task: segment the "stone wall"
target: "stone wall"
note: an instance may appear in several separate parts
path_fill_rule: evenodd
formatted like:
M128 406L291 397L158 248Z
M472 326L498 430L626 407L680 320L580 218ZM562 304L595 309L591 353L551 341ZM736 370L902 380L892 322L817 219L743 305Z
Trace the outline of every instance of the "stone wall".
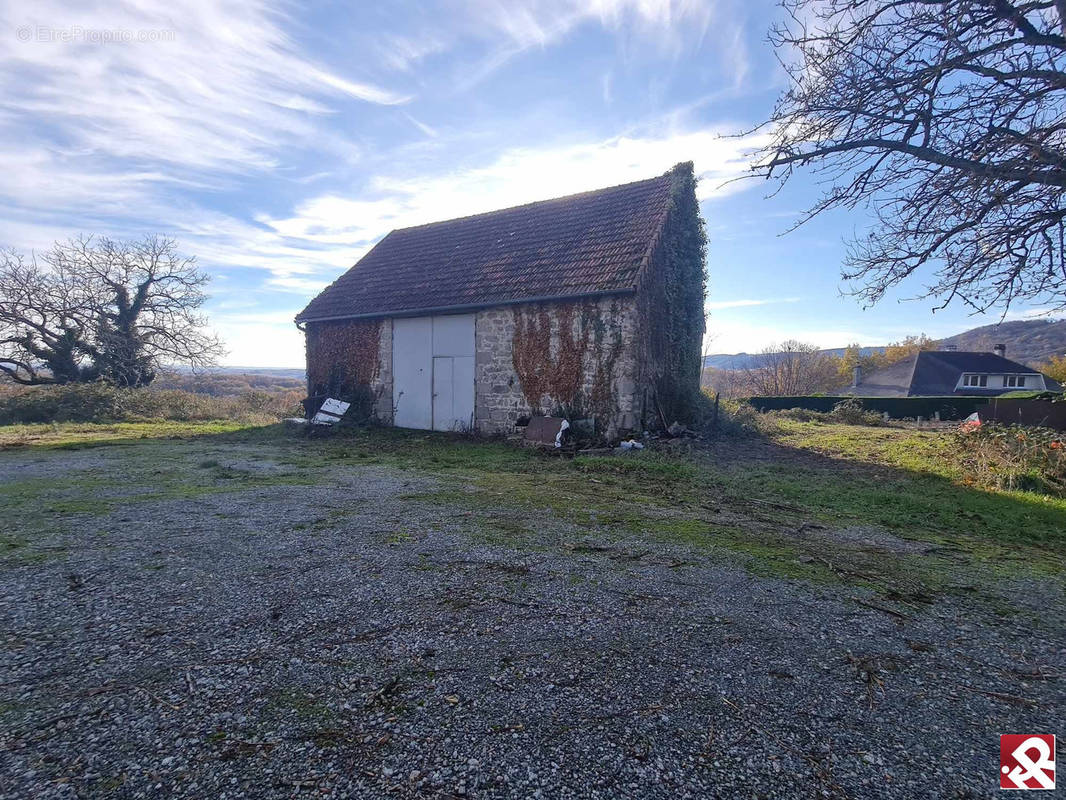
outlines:
M479 432L491 434L510 432L518 418L537 413L564 413L596 417L599 431L613 436L620 430L635 430L641 426L643 411L643 392L639 389L635 342L637 321L634 298L621 295L596 300L530 304L486 309L477 314L475 332L475 365L476 383L475 420ZM517 317L536 322L547 319L551 331L550 342L544 363L543 381L550 386L553 368L564 358L560 352L560 325L570 321L572 341L578 344L580 367L577 392L573 398L559 398L548 388L537 398L526 397L516 362L514 349Z
M539 414L564 413L571 417L595 417L598 431L609 436L642 428L646 411L640 357L637 304L633 295L621 295L591 300L494 307L475 314L475 427L484 434L510 433L518 418ZM375 417L388 425L393 419L392 319L310 323L307 329L308 372L312 389L315 375L320 382L335 371L367 377ZM516 317L548 321L550 335L542 366L548 389L531 401L524 390L515 361ZM562 398L552 393L552 380L565 357L560 351L560 326L568 322L580 366L573 398ZM368 326L376 326L377 348L366 348ZM359 346L344 347L348 337ZM373 363L372 349L378 363Z
M379 371L376 379L371 385L376 398L374 409L375 417L384 424L391 424L393 419L393 381L392 338L393 328L392 319L382 319L381 324L379 343Z

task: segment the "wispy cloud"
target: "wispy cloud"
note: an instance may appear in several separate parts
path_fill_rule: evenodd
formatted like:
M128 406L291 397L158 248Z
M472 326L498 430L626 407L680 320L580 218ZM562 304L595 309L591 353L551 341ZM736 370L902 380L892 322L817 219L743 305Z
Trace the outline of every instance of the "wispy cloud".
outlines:
M1021 320L1033 320L1044 319L1051 321L1063 317L1065 312L1061 307L1051 306L1042 306L1030 308L1014 310L1007 313L1003 318L1004 321Z
M713 301L706 303L705 308L710 311L746 307L762 306L767 305L787 303L796 303L802 300L798 297L790 298L768 299L744 299L720 301Z
M457 75L450 80L453 91L467 92L518 57L555 46L582 28L595 26L615 36L624 61L641 54L674 59L699 48L708 37L715 41L710 55L728 68L735 84L743 81L749 70L749 59L743 34L745 6L737 0L533 0L473 0L458 7L449 2L419 3L418 17L429 21L422 29L378 37L376 44L384 60L396 69L410 70L423 61L460 48L467 52Z
M124 201L147 186L177 181L218 185L219 175L271 169L278 165L278 151L287 144L306 142L315 132L315 118L331 111L330 103L353 101L372 104L403 103L406 96L318 65L301 54L286 30L288 21L280 8L265 0L234 0L223 3L199 0L181 4L181 14L166 0L82 3L75 6L46 0L32 4L8 3L0 7L0 35L7 37L0 49L0 133L8 141L35 142L33 150L18 153L21 164L15 182L4 180L0 191L23 202L51 202L62 185L68 193L114 198L116 188ZM107 41L105 35L128 35L129 41ZM317 139L329 148L330 138L319 133Z
M742 138L723 138L715 130L691 132L672 132L611 138L603 141L554 147L508 149L487 165L430 174L409 175L381 174L370 179L369 186L355 198L329 193L301 203L291 216L276 218L263 215L257 220L283 237L325 245L346 244L354 248L364 248L392 229L467 215L645 178L667 171L678 160L693 158L700 179L699 194L702 199L746 188L738 183L723 188L722 181L743 173L747 164L745 154L756 142Z

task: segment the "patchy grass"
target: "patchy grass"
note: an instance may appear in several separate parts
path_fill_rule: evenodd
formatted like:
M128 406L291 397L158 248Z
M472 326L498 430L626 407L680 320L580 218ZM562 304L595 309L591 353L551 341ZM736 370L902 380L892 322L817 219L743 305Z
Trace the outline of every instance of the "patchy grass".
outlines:
M961 587L981 587L997 576L1061 578L1066 568L1066 501L1026 493L986 491L963 484L946 436L933 431L778 420L761 441L713 444L691 456L675 456L656 451L567 459L494 441L478 441L450 435L385 429L353 430L313 439L272 426L157 423L53 426L24 447L47 449L113 444L128 446L98 453L114 461L114 469L72 470L53 480L27 479L0 486L0 496L18 533L0 543L6 555L22 563L41 556L34 546L35 535L82 515L116 513L138 504L271 486L310 484L335 467L380 465L434 476L439 488L407 495L408 502L441 506L441 515L484 543L518 549L564 548L582 540L622 549L651 541L688 547L704 557L734 560L756 574L867 588L904 603ZM870 529L874 546L833 535L837 530ZM398 546L418 539L424 532L403 528L384 534ZM233 458L267 460L278 469L258 471L243 468ZM293 530L335 524L330 520L293 520ZM876 547L877 537L896 543L895 547ZM0 443L13 436L0 428Z
M8 529L0 534L0 563L31 563L63 552L63 538L86 516L99 517L126 512L156 502L191 499L219 493L234 493L274 486L309 485L316 479L310 471L284 468L259 470L239 467L249 455L248 448L235 450L199 431L181 442L149 438L135 440L92 438L92 446L121 445L82 456L71 455L62 468L20 478L17 468L8 473L13 479L0 484L0 503ZM30 446L41 451L33 461L47 465L56 450L82 449L46 443ZM9 460L24 465L25 451L0 452L0 468ZM203 458L206 453L221 452L225 457Z
M958 463L953 457L950 438L942 431L913 429L894 427L876 427L805 422L779 418L771 432L773 440L783 445L813 452L846 461L880 465L938 475L950 479L957 479L961 475Z
M0 426L0 449L31 447L41 448L68 449L135 442L147 439L179 439L201 436L214 436L264 426L227 420L202 422L157 421L118 423L59 423L21 424Z
M935 535L962 533L1004 544L1053 546L1060 551L1066 543L1066 499L1018 491L986 491L966 485L953 450L951 437L942 432L805 423L784 420L773 437L780 445L827 457L811 463L812 480L797 480L790 470L770 467L759 473L737 473L732 479L750 486L753 478L769 482L779 496L805 503L831 517L865 519L892 529L913 531Z

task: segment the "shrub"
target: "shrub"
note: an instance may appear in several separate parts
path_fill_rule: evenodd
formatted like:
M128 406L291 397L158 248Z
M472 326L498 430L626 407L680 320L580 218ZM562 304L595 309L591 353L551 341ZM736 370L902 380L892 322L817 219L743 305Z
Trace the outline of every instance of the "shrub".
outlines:
M954 436L962 467L968 481L985 487L1012 490L1029 490L1062 497L1066 495L1066 435L1053 429L987 423L977 426L965 426Z
M771 416L778 418L790 419L805 422L811 422L813 421L824 422L828 421L829 413L799 407L789 409L767 412Z
M852 398L835 403L832 411L827 416L829 421L843 424L856 425L879 426L885 424L880 414L873 411L867 411L859 400Z
M804 407L796 407L788 409L769 411L765 412L766 416L772 419L789 419L804 422L816 422L855 425L877 426L885 424L881 415L875 412L866 410L861 402L853 398L848 399L835 403L830 411L821 411Z
M286 416L299 414L298 401L303 392L247 392L238 397L229 396L219 397L179 390L142 388L135 389L119 388L103 383L86 383L48 386L24 387L4 385L0 391L0 424L54 422L96 422L162 420L190 421L227 419L248 422L270 422Z
M864 409L878 413L886 412L894 419L914 418L920 416L930 420L937 412L943 420L963 419L975 411L977 407L989 403L989 397L954 396L944 397L865 397L835 396L782 396L778 397L751 397L746 401L762 412L778 410L801 408L828 413L840 402L850 400L858 401Z
M762 433L763 427L761 416L756 409L745 402L739 400L721 399L719 403L719 408L716 431L722 435L736 437L745 437L758 435ZM714 422L713 417L713 400L710 405L710 410L703 418L705 428L710 429Z

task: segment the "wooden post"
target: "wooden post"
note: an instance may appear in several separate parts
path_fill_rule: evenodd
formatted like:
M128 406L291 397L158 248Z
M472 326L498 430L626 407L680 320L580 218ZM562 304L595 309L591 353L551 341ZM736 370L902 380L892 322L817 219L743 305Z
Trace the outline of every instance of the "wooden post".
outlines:
M716 433L718 431L719 415L719 407L720 393L716 392L715 396L714 407L713 425L713 429Z

